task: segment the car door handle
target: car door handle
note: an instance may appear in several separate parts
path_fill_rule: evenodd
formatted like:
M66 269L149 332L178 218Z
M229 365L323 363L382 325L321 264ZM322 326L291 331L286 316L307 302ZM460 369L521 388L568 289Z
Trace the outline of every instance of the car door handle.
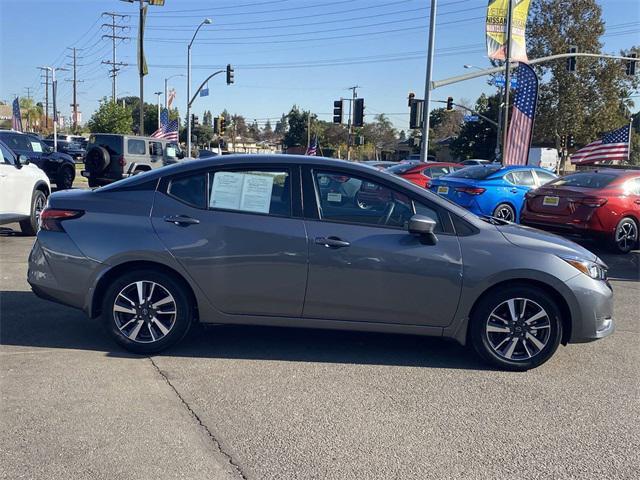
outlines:
M185 226L199 224L200 222L198 219L181 215L176 216L170 216L164 217L164 221L178 225Z
M329 238L321 237L317 237L315 240L315 244L324 246L328 248L340 248L349 247L350 243L341 239L337 237L327 237Z
M640 199L637 199L633 202L636 204L640 204Z
M510 191L512 193L517 193L518 190L516 188L512 188Z

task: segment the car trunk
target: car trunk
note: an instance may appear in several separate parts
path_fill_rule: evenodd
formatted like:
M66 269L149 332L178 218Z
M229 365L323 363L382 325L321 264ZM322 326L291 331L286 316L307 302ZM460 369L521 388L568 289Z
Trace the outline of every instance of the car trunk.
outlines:
M606 200L603 196L598 195L599 191L592 188L578 187L561 187L547 186L530 192L527 196L527 209L534 213L544 214L562 217L569 216L576 218L586 218L591 215L594 209L602 205Z
M463 207L469 207L478 195L467 193L461 189L483 188L478 186L478 181L473 179L453 178L441 179L435 179L431 180L431 190L441 196L446 198Z

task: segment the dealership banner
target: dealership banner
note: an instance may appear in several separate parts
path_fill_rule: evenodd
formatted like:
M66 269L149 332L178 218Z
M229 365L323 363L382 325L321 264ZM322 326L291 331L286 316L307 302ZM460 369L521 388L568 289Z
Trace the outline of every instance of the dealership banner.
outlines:
M487 51L489 58L497 60L506 60L507 29L506 27L507 23L508 5L510 0L489 0L488 4L486 26ZM527 62L526 44L525 35L528 13L531 0L511 0L513 9L512 14L512 28L511 55L512 61L518 61Z

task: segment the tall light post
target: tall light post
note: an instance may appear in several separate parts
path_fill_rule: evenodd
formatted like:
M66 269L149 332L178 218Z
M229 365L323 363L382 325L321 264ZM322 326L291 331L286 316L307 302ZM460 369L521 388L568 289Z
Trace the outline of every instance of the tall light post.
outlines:
M429 36L427 56L425 91L423 113L423 122L422 139L420 159L423 163L427 160L428 154L429 130L430 126L430 106L432 93L431 84L435 44L436 14L437 0L431 0Z
M191 79L191 48L198 32L204 26L212 23L211 19L205 18L200 24L197 28L188 46L187 71L187 140L187 153L190 157L191 153L191 118L190 109L191 87L190 81Z
M154 92L155 95L157 95L157 127L159 130L161 126L160 115L161 117L161 113L160 96L164 94L163 93L162 91L157 91L159 92Z
M185 75L183 74L178 74L170 76L164 79L164 88L165 104L165 108L168 109L168 80L169 80L176 77L185 77Z
M503 93L503 87L495 85L499 88L498 89L498 120L497 124L496 145L494 151L495 159L496 161L500 160L501 155L502 127L503 105L502 107ZM463 68L469 69L474 68L481 71L484 69L470 64L465 64ZM489 75L493 78L495 84L496 80L496 75L494 74Z
M54 151L57 151L57 94L57 88L56 77L55 75L56 71L68 71L68 68L63 68L52 66L46 66L40 68L50 71L52 75L52 87L53 107L53 111L54 147Z

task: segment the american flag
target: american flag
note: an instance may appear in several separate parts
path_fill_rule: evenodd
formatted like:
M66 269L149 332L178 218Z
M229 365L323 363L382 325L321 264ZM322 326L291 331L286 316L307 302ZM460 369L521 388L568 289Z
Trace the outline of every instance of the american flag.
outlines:
M160 117L160 128L150 135L154 138L160 138L168 140L178 142L178 121L177 119L170 121L169 118L169 114L167 109L162 109Z
M12 109L12 130L23 132L23 128L20 109L19 103L19 99L20 98L16 97L13 102Z
M507 140L504 151L503 162L504 165L525 165L527 164L535 116L538 94L538 79L534 71L528 64L520 63L517 72L517 89L512 116L509 127Z
M175 89L171 89L168 94L168 100L167 102L168 108L171 108L173 102L176 96L176 92Z
M305 155L312 156L317 156L318 139L316 134L308 147L306 152Z
M623 127L604 134L602 138L589 144L575 152L571 157L571 162L575 164L590 164L601 161L611 161L628 160L630 149L630 137L631 125Z

